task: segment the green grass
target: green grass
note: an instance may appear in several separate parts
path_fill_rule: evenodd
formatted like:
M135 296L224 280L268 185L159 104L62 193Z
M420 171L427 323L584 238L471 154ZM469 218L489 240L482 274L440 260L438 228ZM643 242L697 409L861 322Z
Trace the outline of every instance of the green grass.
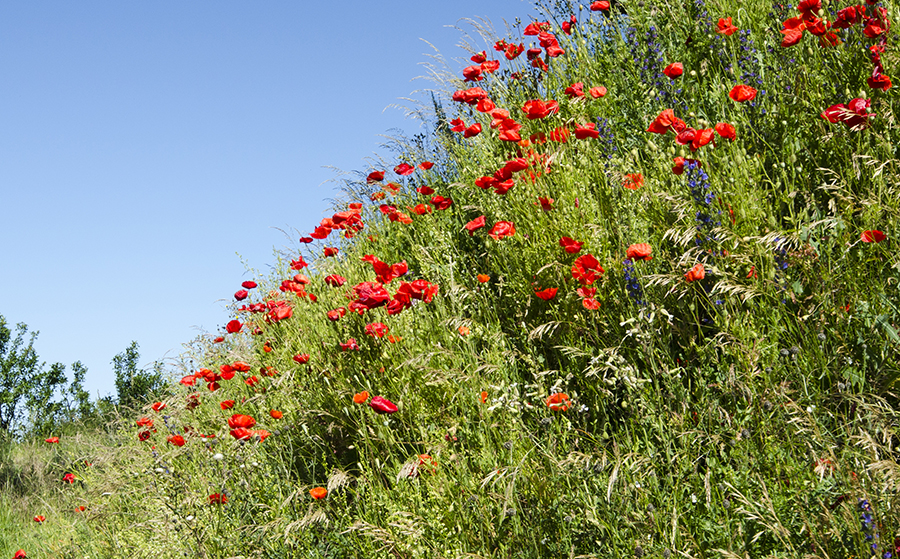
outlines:
M868 89L865 80L873 68L859 24L842 34L843 45L823 49L809 32L794 48L782 49L781 21L798 14L764 2L669 3L620 1L630 17L601 15L562 1L538 8L567 54L550 60L548 72L532 69L524 54L511 62L492 50L495 36L476 47L500 58L501 69L477 84L438 80L435 104L420 108L430 132L394 143L392 157L346 183L336 213L358 202L365 227L351 238L303 243L234 310L244 329L216 345L211 337L195 340L184 360L184 375L241 361L250 365L215 391L174 383L165 409L126 417L108 433L65 437L58 447L29 443L13 448L12 472L24 472L40 461L38 481L22 489L4 486L2 554L29 547L29 557L620 557L868 557L877 531L878 555L891 550L899 529L896 395L900 266L895 248L900 204L894 93ZM351 286L376 280L367 256L408 265L409 274L386 285L390 293L420 277L440 287L436 296L391 315L383 307L329 321L325 314L356 299ZM477 85L522 125L521 138L593 122L601 129L599 138L525 145L500 141L488 115L449 99L451 91ZM733 124L738 137L692 150L646 128L666 108L692 127ZM872 100L868 129L855 130L819 117L824 109L862 95ZM502 196L474 184L519 156L538 164L515 174L515 186ZM298 253L313 265L305 298L280 290ZM605 271L586 295L571 273L575 258L593 254ZM229 434L228 417L249 414L270 435L264 440L238 441ZM280 321L238 309L248 302L289 301L293 315ZM561 109L544 119L526 120L520 108L530 99L556 99ZM398 413L382 416L352 398L363 391L392 400ZM381 186L364 180L371 170L385 170L401 191L372 203ZM604 98L567 99L563 89L577 81L609 89ZM425 185L454 203L419 216L411 209L433 198L416 191ZM448 129L454 118L483 124L483 133L468 140ZM754 105L729 100L730 89L746 82L760 90ZM673 174L673 157L699 158L708 181L695 170ZM626 262L627 248L634 243L651 244L653 260ZM394 164L434 161L436 165L404 177L391 175ZM498 220L515 223L515 235L495 241L487 233ZM685 74L672 82L658 72L673 61L684 63ZM719 18L731 17L740 31L728 37L715 32ZM558 243L563 236L585 243L579 255L566 253ZM880 243L861 243L861 232L878 228L888 236ZM567 410L552 410L545 402L555 392L568 396ZM368 336L365 325L384 322L393 338ZM140 415L155 420L147 441L138 440ZM391 221L378 205L391 204L412 222ZM888 39L883 73L895 73L896 59ZM702 262L706 278L688 283L684 273ZM626 174L642 173L642 188L623 189ZM571 37L558 30L572 12L579 20ZM470 235L463 226L483 214L488 225ZM342 287L329 287L323 278L333 273L348 279ZM505 40L529 45L519 24ZM544 302L534 291L558 287L555 298ZM308 490L326 486L328 498L314 501ZM538 197L554 198L552 211L541 211ZM73 485L58 482L65 470L78 474ZM175 433L187 439L181 448L165 442ZM862 523L862 500L869 503L872 521ZM325 245L341 249L336 257L322 257ZM823 15L846 5L825 1ZM41 527L29 520L35 513L48 516ZM225 504L208 504L215 493L226 495ZM351 337L360 350L340 351ZM308 352L308 365L292 359Z

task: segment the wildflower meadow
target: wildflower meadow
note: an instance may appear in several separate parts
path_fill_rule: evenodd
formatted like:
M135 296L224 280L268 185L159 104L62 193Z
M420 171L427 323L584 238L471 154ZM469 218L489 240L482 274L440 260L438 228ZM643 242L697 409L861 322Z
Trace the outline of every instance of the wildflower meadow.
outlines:
M463 68L435 58L427 65L432 89L412 112L425 123L422 133L393 141L388 151L342 184L331 217L298 226L303 233L270 275L235 279L233 303L220 331L191 341L164 398L121 411L114 424L19 443L6 451L0 507L0 557L75 558L491 557L887 558L900 554L900 401L897 394L900 304L900 132L894 111L897 53L891 29L898 5L883 1L803 0L796 6L776 0L596 1L547 0L500 30L476 22L462 39Z

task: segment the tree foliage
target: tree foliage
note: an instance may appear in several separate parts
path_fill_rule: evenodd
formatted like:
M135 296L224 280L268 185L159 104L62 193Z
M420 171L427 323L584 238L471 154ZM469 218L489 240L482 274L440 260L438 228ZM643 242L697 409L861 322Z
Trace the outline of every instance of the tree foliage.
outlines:
M153 396L162 391L164 387L164 377L161 363L157 362L153 363L150 368L142 369L139 365L139 344L133 340L127 349L113 357L112 363L116 376L117 402L119 406L134 408L143 404Z

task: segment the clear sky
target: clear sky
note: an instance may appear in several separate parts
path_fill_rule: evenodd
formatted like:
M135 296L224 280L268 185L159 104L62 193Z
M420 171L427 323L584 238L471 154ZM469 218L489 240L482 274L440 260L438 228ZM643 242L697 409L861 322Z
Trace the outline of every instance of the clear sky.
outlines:
M473 29L460 18L486 16L505 37L504 21L527 20L534 10L525 0L243 1L171 1L137 2L79 0L0 3L0 262L0 312L10 324L21 322L40 332L35 348L46 363L82 361L88 368L87 388L95 395L115 393L111 359L135 340L140 344L142 364L181 353L181 345L204 331L213 332L230 319L225 308L241 282L254 276L247 267L267 273L279 249L296 245L295 229L305 234L328 212L337 187L332 166L346 171L365 170L374 154L390 157L380 136L397 127L411 135L420 129L399 110L385 107L431 84L414 78L425 75L432 42L458 75L469 55L459 45L463 31Z

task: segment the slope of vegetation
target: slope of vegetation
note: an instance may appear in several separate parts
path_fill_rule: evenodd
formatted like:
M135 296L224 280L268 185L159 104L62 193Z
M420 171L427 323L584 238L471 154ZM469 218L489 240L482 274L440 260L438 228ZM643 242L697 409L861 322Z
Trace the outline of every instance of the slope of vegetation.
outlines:
M460 77L439 81L428 132L396 146L396 159L375 165L347 184L334 215L313 226L274 275L243 283L222 336L197 340L171 395L128 418L112 434L75 436L33 446L47 461L31 466L48 480L5 518L4 555L23 548L29 557L801 557L889 557L900 534L897 395L900 299L898 133L889 76L897 65L889 28L891 4L804 0L798 7L761 0L630 1L546 4L503 37L485 37Z

